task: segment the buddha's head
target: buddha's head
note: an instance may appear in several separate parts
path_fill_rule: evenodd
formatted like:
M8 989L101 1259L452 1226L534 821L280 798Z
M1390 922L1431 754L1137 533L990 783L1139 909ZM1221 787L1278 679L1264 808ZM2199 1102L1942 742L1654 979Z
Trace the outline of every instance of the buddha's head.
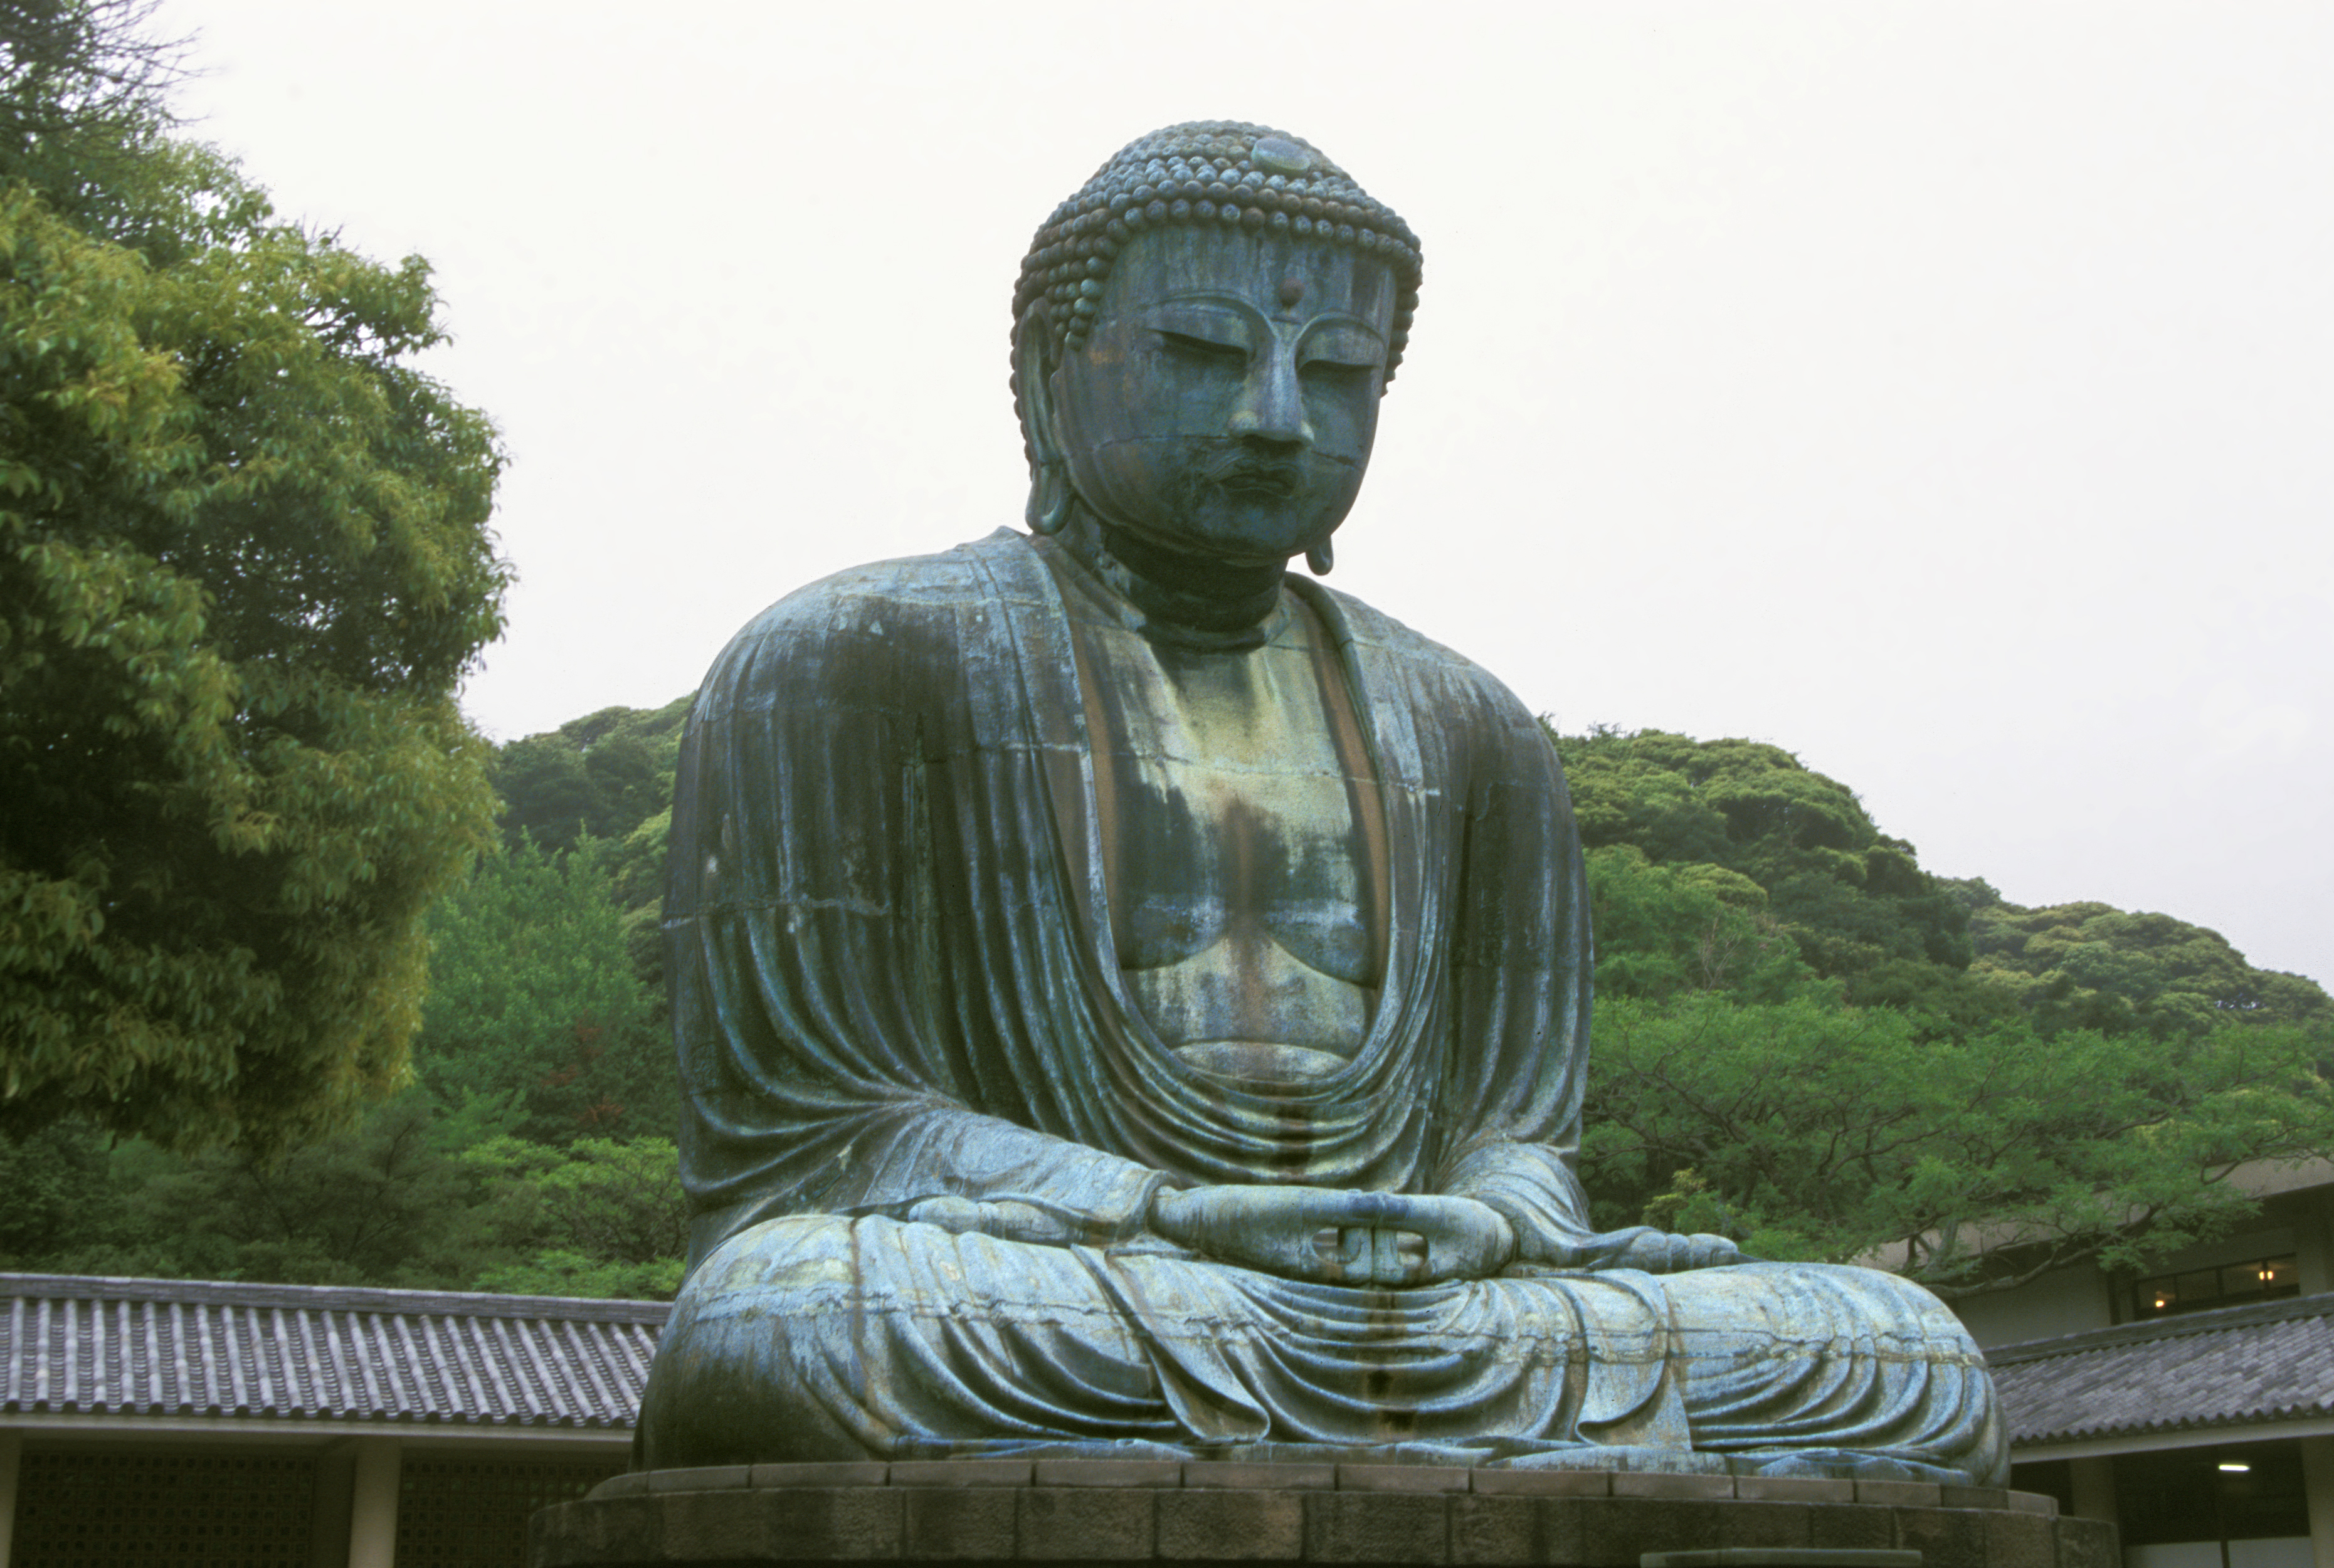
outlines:
M1038 231L1015 296L1015 387L1033 478L1028 520L1039 533L1058 530L1080 504L1107 525L1184 554L1259 564L1324 548L1355 501L1372 447L1378 401L1401 359L1421 279L1418 242L1404 224L1307 143L1261 126L1214 121L1177 126L1138 139L1111 159Z

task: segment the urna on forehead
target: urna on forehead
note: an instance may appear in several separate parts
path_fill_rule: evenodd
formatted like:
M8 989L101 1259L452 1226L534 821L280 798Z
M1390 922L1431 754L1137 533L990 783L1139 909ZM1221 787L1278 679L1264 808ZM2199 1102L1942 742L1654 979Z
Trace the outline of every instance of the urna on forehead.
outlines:
M1385 378L1390 382L1400 362L1417 302L1422 266L1420 242L1405 222L1307 141L1268 127L1233 121L1197 121L1153 131L1123 148L1055 211L1036 236L1024 260L1014 302L1016 342L1034 306L1045 303L1042 321L1057 353L1083 343L1113 265L1124 245L1144 231L1187 228L1280 236L1330 245L1384 259L1394 274L1397 287Z

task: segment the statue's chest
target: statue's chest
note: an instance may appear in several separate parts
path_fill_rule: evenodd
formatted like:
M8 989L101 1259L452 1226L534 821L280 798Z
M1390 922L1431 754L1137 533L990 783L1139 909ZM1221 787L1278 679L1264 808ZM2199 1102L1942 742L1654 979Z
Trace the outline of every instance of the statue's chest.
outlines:
M1298 1044L1344 1056L1358 1044L1382 967L1368 828L1376 800L1360 772L1358 735L1337 678L1303 627L1247 653L1190 654L1154 648L1131 630L1089 623L1078 629L1114 940L1120 965L1140 1003L1170 1044L1228 1040Z

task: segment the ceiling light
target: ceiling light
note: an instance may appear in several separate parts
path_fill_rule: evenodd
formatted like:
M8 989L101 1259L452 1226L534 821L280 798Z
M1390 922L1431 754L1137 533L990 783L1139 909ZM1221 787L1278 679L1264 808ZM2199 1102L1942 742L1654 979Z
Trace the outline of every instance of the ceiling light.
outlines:
M2251 1466L2244 1462L2221 1462L2216 1467L2219 1471L2229 1473L2249 1473Z

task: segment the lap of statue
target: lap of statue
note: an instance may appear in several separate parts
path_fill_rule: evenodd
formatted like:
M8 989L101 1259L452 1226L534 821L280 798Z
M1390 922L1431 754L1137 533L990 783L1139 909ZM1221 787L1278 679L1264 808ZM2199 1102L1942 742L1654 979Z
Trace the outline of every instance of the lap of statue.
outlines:
M705 1260L677 1304L641 1418L644 1446L657 1466L881 1457L1104 1456L1244 1459L1337 1457L1484 1466L1633 1468L2000 1482L2003 1449L1980 1355L1935 1298L1892 1275L1852 1267L1750 1263L1675 1275L1519 1269L1491 1279L1391 1290L1300 1282L1146 1246L1040 1246L882 1217L796 1216L748 1227Z

